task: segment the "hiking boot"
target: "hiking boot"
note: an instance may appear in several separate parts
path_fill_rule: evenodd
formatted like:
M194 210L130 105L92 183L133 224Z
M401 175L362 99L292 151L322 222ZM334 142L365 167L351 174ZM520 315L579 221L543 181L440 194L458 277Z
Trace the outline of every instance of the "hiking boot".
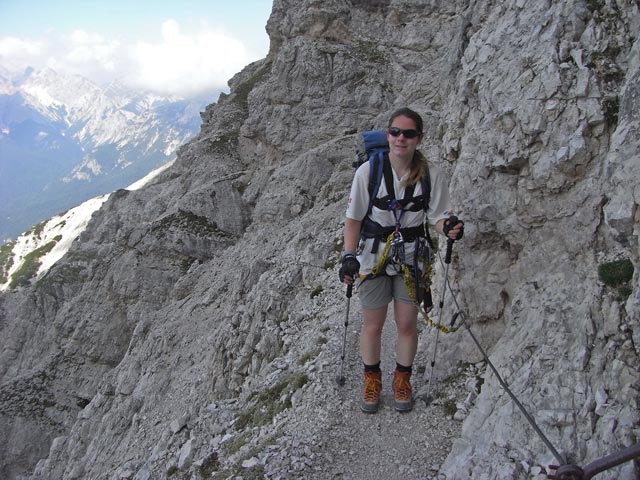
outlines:
M376 413L378 409L380 400L380 396L382 389L382 374L379 370L378 372L364 372L365 380L364 378L363 393L363 397L361 405L361 410L366 413Z
M411 386L410 379L411 373L407 372L402 372L395 370L392 386L394 394L394 406L396 411L401 412L407 412L412 410L413 406L412 388Z

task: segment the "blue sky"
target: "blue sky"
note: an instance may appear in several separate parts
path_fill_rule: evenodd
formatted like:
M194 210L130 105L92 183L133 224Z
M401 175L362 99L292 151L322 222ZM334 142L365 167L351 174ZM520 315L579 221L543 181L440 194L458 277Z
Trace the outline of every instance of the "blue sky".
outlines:
M208 0L0 0L0 66L12 71L18 71L28 66L39 68L47 66L63 73L81 74L99 83L117 79L128 85L151 89L164 93L191 94L224 87L229 78L247 64L267 55L269 43L265 28L272 6L272 0L250 0L241 2Z

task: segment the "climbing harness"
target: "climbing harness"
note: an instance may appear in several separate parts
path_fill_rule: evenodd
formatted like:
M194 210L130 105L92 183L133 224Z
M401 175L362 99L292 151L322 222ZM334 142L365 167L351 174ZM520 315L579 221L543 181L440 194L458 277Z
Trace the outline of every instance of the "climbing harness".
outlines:
M420 294L421 291L429 293L432 282L432 266L429 260L430 247L427 249L420 248L422 242L417 242L415 267L413 268L404 261L404 247L395 232L389 234L380 258L369 275L364 276L363 281L385 274L386 267L392 259L401 266L400 267L405 285L409 296L418 309L426 324L444 333L450 333L455 332L458 328L448 327L440 321L436 322L432 320L427 310L421 301ZM422 269L416 267L421 263Z
M395 220L395 226L392 232L388 234L381 256L369 275L365 276L364 280L384 274L390 262L399 266L409 296L418 309L426 324L447 334L456 330L447 327L440 322L434 322L430 317L426 308L424 308L421 296L421 292L430 292L432 272L431 255L433 248L432 242L428 240L427 244L422 240L426 235L418 236L413 240L415 244L414 253L414 266L412 267L406 262L405 249L405 238L402 234L403 230L415 233L417 226L412 229L401 229L401 223L405 210L402 203L393 198L389 203L388 209L393 213ZM420 226L420 231L425 232L424 227ZM369 238L365 233L364 238ZM423 268L418 268L419 264Z

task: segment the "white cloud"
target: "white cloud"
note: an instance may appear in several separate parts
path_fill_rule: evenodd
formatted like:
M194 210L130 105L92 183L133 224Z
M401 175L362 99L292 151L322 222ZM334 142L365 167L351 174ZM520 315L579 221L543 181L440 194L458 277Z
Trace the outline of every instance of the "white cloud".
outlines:
M83 75L97 83L102 84L116 79L127 85L153 90L164 93L191 94L214 91L225 88L229 79L246 65L260 57L249 52L242 42L219 29L201 25L194 31L183 32L176 20L167 20L160 26L161 40L155 43L142 41L127 43L114 39L108 39L96 33L77 29L69 34L60 34L54 31L47 32L39 39L21 39L13 37L0 37L0 64L10 70L19 71L29 66L36 68L47 66L60 72Z
M36 59L41 56L45 47L43 43L39 41L25 40L14 37L4 37L0 39L0 60L5 67L13 70L17 69L21 69L29 65L29 59Z
M257 58L251 55L240 41L215 30L203 30L196 33L183 34L179 25L175 20L168 20L162 24L162 42L156 44L139 42L130 51L130 57L134 66L131 72L132 76L128 79L131 83L152 88L162 92L175 90L196 92L206 89L217 89L226 87L227 80L249 63Z
M122 45L117 41L109 41L97 34L80 30L75 30L70 35L54 39L50 44L51 49L46 60L45 65L59 71L87 76L98 83L112 80L119 76L118 68L121 63L119 59L122 55Z

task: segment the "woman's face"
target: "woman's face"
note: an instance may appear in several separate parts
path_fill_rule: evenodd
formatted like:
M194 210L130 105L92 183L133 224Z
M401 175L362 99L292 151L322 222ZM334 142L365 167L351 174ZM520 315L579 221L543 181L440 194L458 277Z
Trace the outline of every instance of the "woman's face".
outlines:
M410 118L403 116L397 116L392 122L387 133L387 138L390 148L390 155L394 156L400 159L406 159L411 160L417 147L421 141L421 135L417 135L413 136L417 131L415 122Z

